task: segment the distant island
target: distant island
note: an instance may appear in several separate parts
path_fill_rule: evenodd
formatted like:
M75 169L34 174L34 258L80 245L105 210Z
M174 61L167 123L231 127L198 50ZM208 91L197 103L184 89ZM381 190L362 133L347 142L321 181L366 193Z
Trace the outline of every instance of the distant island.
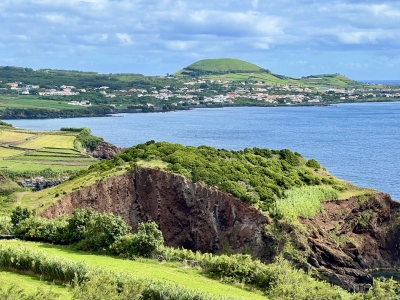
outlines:
M115 113L162 112L202 107L247 106L275 106L328 105L334 103L388 101L400 101L400 85L377 85L359 82L338 74L323 74L294 78L273 73L269 70L248 62L232 58L200 60L174 73L163 76L147 76L132 73L116 74L101 74L89 72L44 69L40 70L18 67L0 67L0 119L41 118L104 116Z

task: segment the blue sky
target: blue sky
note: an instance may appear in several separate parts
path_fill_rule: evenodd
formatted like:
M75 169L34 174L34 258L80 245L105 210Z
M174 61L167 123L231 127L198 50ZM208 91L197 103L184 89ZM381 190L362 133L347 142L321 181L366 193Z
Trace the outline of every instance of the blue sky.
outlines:
M215 58L237 58L254 63L275 73L297 77L314 74L329 73L339 73L357 80L367 79L400 80L400 1L370 1L258 0L207 0L203 1L185 0L130 0L1 0L0 5L0 65L21 66L36 69L46 68L91 71L102 73L140 73L146 75L163 75L174 72L200 59Z

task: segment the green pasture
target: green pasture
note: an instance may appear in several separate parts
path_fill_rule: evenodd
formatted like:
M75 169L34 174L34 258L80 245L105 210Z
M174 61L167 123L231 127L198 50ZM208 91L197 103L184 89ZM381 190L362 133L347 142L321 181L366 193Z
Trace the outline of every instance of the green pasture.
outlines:
M158 281L164 281L199 290L215 295L231 297L237 297L245 299L266 299L260 291L249 291L238 286L225 284L217 280L212 279L203 275L200 270L194 268L190 268L181 263L161 263L155 260L147 259L128 260L89 253L77 251L67 247L57 246L42 243L10 241L8 243L17 247L25 247L43 252L49 255L57 256L77 262L84 262L90 266L112 271L116 273L124 273L132 275L138 278L146 278Z
M41 135L34 139L28 141L19 145L19 147L21 147L31 149L38 149L46 147L61 148L63 148L70 149L74 147L74 141L76 138L75 136L59 135L48 135L44 134L46 135Z
M45 290L50 290L60 295L58 299L63 300L72 299L72 289L71 289L59 284L55 284L47 281L43 281L39 278L35 276L24 274L20 274L9 271L1 270L0 268L0 288L6 289L11 286L15 286L23 290L25 294L32 294L41 288Z
M81 169L86 168L87 165L81 166L83 165L70 165L52 164L30 163L20 162L20 161L15 164L7 168L13 171L21 172L28 171L42 171L49 168L55 171L63 171L72 170L76 171Z
M34 135L30 133L26 133L13 131L0 131L0 143L12 143L20 141L33 137Z
M19 156L18 160L26 162L38 163L43 164L55 164L64 166L71 165L86 165L86 166L91 164L97 162L97 160L93 158L87 157L89 158L83 157L70 157L50 156Z
M20 161L14 160L0 160L0 168L8 168L12 166L16 165L20 163Z
M20 150L12 149L1 147L0 148L0 159L14 156L19 155L24 153L26 151Z
M79 151L70 149L66 149L50 148L41 148L43 149L39 149L38 152L50 153L61 154L77 155L81 155L81 153Z
M38 151L32 151L27 155L32 156L41 156L46 157L44 156L53 157L59 157L74 158L85 157L79 153L71 154L73 153L56 152Z
M44 100L38 99L34 96L30 95L31 96L8 97L0 97L0 109L11 108L24 108L22 109L32 108L55 109L53 110L70 109L81 109L81 106L71 105L67 104L67 101L48 100Z

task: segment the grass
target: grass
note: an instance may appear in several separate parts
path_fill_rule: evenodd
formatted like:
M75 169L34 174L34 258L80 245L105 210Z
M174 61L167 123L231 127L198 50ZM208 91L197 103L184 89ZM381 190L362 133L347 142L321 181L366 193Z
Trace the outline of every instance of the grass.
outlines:
M80 155L82 154L77 150L67 149L49 148L43 148L37 151L41 152L50 153L63 154Z
M86 162L86 165L97 161L97 160L90 157L76 157L72 156L42 155L24 155L24 156L17 157L19 161L28 161L37 162L41 161L56 162Z
M266 299L260 292L251 292L241 288L232 285L224 284L217 280L212 279L202 275L200 270L193 268L186 268L180 263L160 263L156 260L146 259L128 260L89 253L81 252L76 251L70 248L41 243L10 241L9 243L17 247L25 247L43 252L49 255L57 256L77 262L84 262L90 266L112 271L120 274L120 272L132 275L138 278L145 278L179 284L179 285L206 292L216 295L232 297L241 297L245 299Z
M24 153L26 151L20 150L12 149L1 147L0 148L0 159L14 156L19 155Z
M4 96L0 98L0 109L11 108L18 108L25 109L34 108L51 109L55 110L68 109L81 109L82 107L74 105L67 104L67 101L47 100L43 100L39 99L35 96L29 95L31 96L27 96L11 97L6 97Z
M12 143L27 139L33 137L34 135L30 133L25 133L13 131L9 130L11 131L0 131L0 143Z
M324 186L303 186L305 187L295 188L285 191L285 197L281 198L277 201L277 207L280 212L286 217L292 220L297 220L298 216L307 218L311 218L313 217L322 210L321 202L328 200L333 200L338 198L338 193L332 187Z
M21 147L31 149L38 149L46 147L60 148L69 149L73 149L74 145L74 141L76 138L75 136L57 135L40 135L40 136L36 138L21 144L18 146Z
M312 77L317 77L322 79L320 80L315 80L307 78L280 78L271 73L242 73L232 73L217 75L206 75L201 77L203 78L211 80L246 81L260 81L266 84L279 85L296 85L301 86L320 87L324 87L328 88L333 87L347 87L353 85L353 82L349 79L343 76L338 74L332 75L316 75Z
M50 289L54 292L60 294L60 297L57 299L64 300L72 299L72 290L64 286L57 284L51 282L43 281L39 278L35 276L24 274L20 274L8 271L2 270L0 268L0 284L1 288L7 288L10 286L15 286L23 289L26 294L31 294L37 291L39 288Z
M24 171L41 171L49 168L55 171L78 170L80 170L86 167L87 167L87 165L81 166L83 165L70 165L50 164L30 163L22 163L23 162L20 163L8 168L9 169L13 171L23 172Z
M209 59L201 60L187 67L188 68L199 70L212 71L226 72L231 71L246 71L250 72L252 71L257 72L261 70L260 67L251 63L236 59L228 58L221 59Z
M161 160L153 160L149 161L145 160L141 160L137 162L137 166L138 165L145 168L148 168L163 169L161 170L166 169L169 164Z

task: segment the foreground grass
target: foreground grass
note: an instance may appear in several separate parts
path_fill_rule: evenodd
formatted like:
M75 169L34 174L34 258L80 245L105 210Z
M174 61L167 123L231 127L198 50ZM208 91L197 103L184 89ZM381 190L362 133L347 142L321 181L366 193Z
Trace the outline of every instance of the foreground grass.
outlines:
M39 278L35 276L15 273L10 271L2 270L0 268L0 284L1 288L6 289L12 286L16 286L23 289L26 294L32 294L41 288L46 289L50 289L61 296L57 299L63 300L67 300L72 299L72 290L69 288L59 284L55 284L47 281L43 281Z
M17 247L26 247L33 250L38 250L49 255L57 256L77 262L84 262L90 266L119 273L121 272L132 275L138 278L146 278L158 281L164 281L199 290L215 295L231 297L240 297L246 299L266 299L260 292L251 292L236 286L224 284L217 280L211 279L202 275L200 270L185 267L180 263L160 263L157 261L149 259L127 260L77 251L70 248L40 243L14 241L2 242Z

